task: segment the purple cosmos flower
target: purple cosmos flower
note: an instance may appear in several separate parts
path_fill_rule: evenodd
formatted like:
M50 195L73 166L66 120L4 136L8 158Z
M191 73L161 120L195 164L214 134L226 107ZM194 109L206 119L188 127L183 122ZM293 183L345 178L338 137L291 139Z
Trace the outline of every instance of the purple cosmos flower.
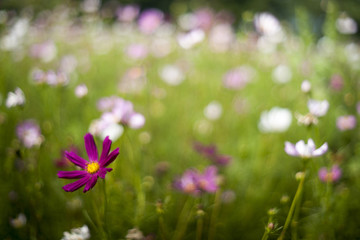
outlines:
M88 132L84 137L85 143L85 147L89 158L89 162L79 156L73 152L65 152L65 156L73 163L84 170L66 171L59 171L57 175L59 178L74 179L80 179L72 183L66 185L62 188L67 192L72 192L80 188L85 185L83 192L87 192L94 187L97 181L98 177L104 179L107 172L113 171L112 169L106 167L115 160L119 153L119 148L117 148L109 154L112 142L108 137L104 138L102 153L99 159L97 148L95 144L93 136Z
M320 147L317 150L314 142L310 137L307 144L302 140L301 140L295 144L295 145L289 142L285 142L285 151L288 155L301 157L302 158L307 159L313 157L317 157L322 155L326 153L328 149L328 147L327 143L325 143Z
M254 75L254 71L251 67L243 66L242 66L237 68L229 70L223 77L223 83L226 88L231 89L238 90L243 89L246 85L247 83L251 81Z
M216 146L212 144L210 145L203 145L202 143L196 142L193 145L194 150L198 152L201 155L207 158L215 164L217 165L224 166L228 165L230 162L232 158L230 156L218 154Z
M140 31L144 33L145 34L150 34L156 31L159 26L163 23L164 13L161 11L157 9L149 9L142 12L138 20L138 24Z
M205 192L212 193L216 192L217 188L218 188L217 179L217 168L214 166L210 166L205 169L203 174L200 173L196 170L191 169L186 171L181 178L176 181L175 184L175 188L176 188L185 193L194 195L198 195L201 193Z
M321 168L318 173L319 179L323 182L335 182L339 180L342 174L342 172L338 165L334 165L329 172L326 167Z
M351 115L346 115L348 116L341 116L337 118L336 125L339 130L344 131L354 129L356 126L356 120L355 116Z
M44 139L42 135L41 134L40 128L37 123L36 123L32 120L26 120L18 125L16 129L16 133L18 138L26 148L31 148L35 146L40 146Z
M119 21L126 22L130 22L134 21L137 17L140 11L139 6L133 4L129 4L118 8L116 12L117 18Z

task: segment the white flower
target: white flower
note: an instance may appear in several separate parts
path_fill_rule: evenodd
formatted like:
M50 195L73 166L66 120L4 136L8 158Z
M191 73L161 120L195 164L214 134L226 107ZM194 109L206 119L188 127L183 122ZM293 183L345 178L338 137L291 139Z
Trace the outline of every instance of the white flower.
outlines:
M78 85L75 89L75 95L79 98L81 98L87 95L88 91L88 89L86 85L85 84L82 84Z
M185 78L184 74L180 68L175 65L166 65L160 70L159 74L163 81L170 85L175 86L180 84Z
M83 227L77 228L71 230L71 233L67 232L64 232L64 235L62 239L60 240L85 240L90 238L90 234L89 229L85 224Z
M304 80L301 85L301 88L302 92L307 93L311 91L311 84L308 80Z
M310 137L307 144L302 140L298 141L295 145L289 142L285 142L285 151L288 155L301 157L302 158L306 158L317 157L322 155L326 153L328 149L328 147L327 143L325 143L320 147L317 150L314 142Z
M19 228L23 227L26 223L27 221L26 216L22 213L20 213L15 219L11 219L10 222L11 225L15 228Z
M124 131L124 127L122 125L115 123L111 123L101 131L100 135L102 139L104 139L108 136L110 140L115 141L121 137Z
M205 36L205 34L203 30L199 29L194 29L187 33L180 33L177 38L178 43L182 48L186 49L190 49L196 45L204 40Z
M329 102L326 100L320 101L312 99L310 99L307 105L310 112L312 114L317 117L319 117L323 116L327 113L329 106Z
M210 120L215 120L219 119L222 113L222 107L220 103L216 101L212 101L205 107L204 112L205 117Z
M345 15L340 17L336 20L336 27L339 32L343 34L355 34L357 31L357 24L355 20Z
M25 97L23 92L20 88L16 88L14 92L9 92L6 101L6 107L9 108L19 105L23 105L25 102Z
M260 131L263 132L283 132L287 130L290 126L292 119L292 115L290 111L290 110L284 108L276 107L275 107L271 109L272 110L262 112L261 114L260 121L258 125Z
M273 70L272 75L273 81L277 83L286 83L290 81L292 77L292 72L290 68L287 66L282 64L280 65L279 65Z
M255 15L254 20L255 27L258 33L262 34L264 36L270 41L276 43L281 42L284 38L284 33L280 24L280 23L277 18L272 15L272 14L264 12L265 13L260 13Z

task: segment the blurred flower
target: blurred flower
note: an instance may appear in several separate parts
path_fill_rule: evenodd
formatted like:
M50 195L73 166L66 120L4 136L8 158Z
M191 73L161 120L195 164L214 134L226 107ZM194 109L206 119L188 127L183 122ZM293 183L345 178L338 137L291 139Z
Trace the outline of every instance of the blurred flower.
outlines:
M183 72L178 66L174 65L168 65L170 64L166 65L159 71L159 74L162 80L168 84L174 86L179 85L185 78L185 76Z
M262 35L270 41L273 42L277 43L282 41L283 40L285 36L281 26L280 23L276 17L269 13L265 12L261 13L259 13L255 15L254 20L255 27L257 32Z
M332 76L330 80L330 86L333 90L338 91L342 90L342 89L344 85L343 78L339 75L336 74Z
M163 12L157 9L148 9L144 11L143 11L140 16L138 20L138 24L140 31L144 33L145 34L150 34L156 31L163 22L164 15Z
M343 34L355 34L357 31L357 24L355 20L349 17L345 14L342 14L336 21L336 27L339 32Z
M83 11L89 13L93 13L98 11L101 5L101 0L85 0L83 1L81 6Z
M99 134L102 139L104 139L108 136L110 140L115 141L121 137L124 131L124 127L122 125L115 123L109 123L111 124L107 124L105 128L102 130L100 134Z
M36 44L35 44L31 47L30 52L31 57L39 59L43 62L47 63L48 62L49 62L55 58L57 53L57 49L54 43L54 42L49 40L42 43Z
M301 140L295 144L295 145L291 143L286 141L285 144L285 151L288 155L293 156L297 156L306 159L313 157L317 157L322 155L326 153L328 149L328 147L327 143L324 143L320 148L316 149L314 141L310 138L307 144L302 140Z
M223 24L219 24L212 27L209 34L209 39L208 39L211 49L215 51L216 52L224 52L230 50L235 40L235 35L233 30L230 24L224 23Z
M342 174L342 172L338 165L333 165L333 166L330 171L325 167L321 168L318 173L319 179L323 182L327 183L328 182L333 183L331 182L335 182L339 180Z
M22 213L20 213L16 218L12 219L10 219L10 225L15 228L20 228L26 225L27 220L26 216Z
M212 193L216 192L216 191L218 187L216 180L217 180L217 168L214 166L210 166L205 169L203 174L198 174L196 179L198 188L202 191L205 192Z
M217 101L212 101L205 107L204 112L205 117L210 120L215 120L219 119L222 113L222 105Z
M76 68L78 64L78 61L75 56L71 55L67 55L63 57L62 57L60 61L59 71L64 72L68 74L72 73Z
M305 114L307 115L303 115L296 113L295 112L295 116L298 121L298 124L308 126L313 125L317 125L318 123L318 118L312 114L311 113Z
M317 117L321 117L325 115L327 113L329 106L329 102L326 100L320 101L312 99L309 99L307 105L310 112L312 114Z
M0 41L0 48L4 50L11 51L16 50L22 47L23 41L28 31L29 27L29 19L25 18L18 18L11 27L8 33L1 38Z
M290 68L286 65L280 64L282 65L279 65L274 69L272 73L272 77L274 82L282 84L285 83L289 82L292 78L292 72Z
M192 169L185 171L185 172L181 178L176 180L175 182L175 186L178 190L183 191L183 192L188 194L197 195L204 192L212 193L216 192L217 188L218 188L217 181L217 168L214 166L210 166L205 169L203 174L202 174L197 171Z
M242 67L235 68L228 71L223 77L223 83L225 87L229 89L233 89L237 90L242 89L246 86L247 83L251 81L255 74L255 72L251 67L245 66L240 66Z
M126 236L125 235L126 240L142 240L144 239L144 235L143 234L139 229L135 228L128 230L128 232Z
M271 110L267 111L263 111L261 114L260 121L258 125L260 131L263 132L283 132L287 130L290 126L292 120L292 116L290 110L283 108L277 107L273 107Z
M135 20L139 14L140 10L139 6L134 4L130 4L123 6L119 7L116 11L117 18L119 21L126 22L131 22Z
M214 21L214 13L211 9L204 7L206 8L201 8L195 11L194 13L196 17L197 21L197 26L205 31L209 30L211 27Z
M118 85L118 90L122 93L138 93L142 91L147 81L146 71L144 68L140 67L133 67L128 69L122 77Z
M173 43L171 38L159 37L156 38L155 37L151 43L150 48L151 53L154 57L161 58L166 56L172 52L173 48Z
M179 16L177 21L179 26L183 29L183 30L188 31L195 29L197 27L198 23L196 15L193 13L186 13Z
M145 117L141 114L134 111L132 103L116 96L109 97L103 98L98 101L98 106L99 110L104 112L99 120L95 120L92 125L90 132L91 132L97 135L101 133L106 127L114 123L120 123L134 129L142 128L145 123Z
M140 60L146 58L148 54L148 50L146 46L142 44L130 44L126 49L126 53L129 58L136 60Z
M44 139L44 138L41 134L40 127L32 120L27 120L17 125L16 132L18 138L21 142L26 148L31 148L35 146L40 146Z
M61 153L61 158L55 160L55 163L56 167L63 168L65 168L71 166L71 162L65 157L65 150L62 150ZM71 152L73 152L77 155L78 155L78 151L77 147L73 146L70 147Z
M88 225L85 225L79 228L72 229L70 233L68 232L64 232L64 235L62 239L60 240L85 240L90 238L90 234L89 229L87 226Z
M65 156L73 163L84 170L66 171L58 171L58 178L75 179L80 179L72 183L66 185L62 188L67 192L72 192L80 188L86 184L86 185L83 191L84 193L88 191L94 187L99 177L103 179L105 178L106 173L112 171L112 168L105 168L115 160L119 153L119 148L117 148L109 154L112 142L107 136L103 142L103 146L102 153L99 159L97 148L95 144L93 136L88 133L84 136L85 143L85 147L89 158L89 162L79 156L73 152L65 152Z
M304 80L301 85L301 90L302 92L307 93L311 91L311 84L308 80Z
M205 36L205 34L203 30L199 29L195 29L185 33L179 33L177 37L178 44L183 48L186 49L190 49L204 40Z
M230 203L234 202L236 198L236 193L234 191L230 190L227 190L223 192L221 196L221 200L222 202L227 204Z
M231 157L226 155L222 155L217 152L217 147L214 145L203 145L202 143L196 142L193 144L193 148L201 155L207 158L215 164L220 166L224 166L229 164L232 158Z
M25 103L25 97L23 92L20 88L16 88L14 92L9 92L7 97L6 102L5 104L7 108L9 108L20 105L24 105Z
M357 102L356 106L356 110L359 115L360 113L360 101L358 102Z
M348 116L341 116L337 118L336 123L337 128L342 131L350 130L355 128L357 122L355 116L351 115L346 115Z
M87 95L88 91L88 89L86 85L85 84L81 84L77 86L76 85L75 91L75 95L79 98L81 98Z

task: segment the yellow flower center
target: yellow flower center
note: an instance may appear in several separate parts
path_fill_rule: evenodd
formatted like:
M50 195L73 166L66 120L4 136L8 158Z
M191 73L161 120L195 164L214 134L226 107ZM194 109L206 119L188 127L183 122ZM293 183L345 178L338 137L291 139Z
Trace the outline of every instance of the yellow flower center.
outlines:
M87 165L86 170L88 173L92 174L96 173L99 169L100 167L98 163L96 162L91 162Z

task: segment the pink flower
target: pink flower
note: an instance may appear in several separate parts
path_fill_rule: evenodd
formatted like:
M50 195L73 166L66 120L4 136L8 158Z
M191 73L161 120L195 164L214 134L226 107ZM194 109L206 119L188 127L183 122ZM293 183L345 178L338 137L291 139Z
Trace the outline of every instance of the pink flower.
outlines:
M119 148L117 148L109 154L112 142L108 137L104 138L102 153L99 159L97 148L95 144L93 136L88 133L84 137L85 142L85 146L89 160L88 161L80 157L73 152L65 152L66 158L79 167L83 170L67 171L59 171L57 175L59 178L72 179L80 179L64 186L63 189L68 192L72 192L80 188L85 185L83 192L87 192L94 187L99 177L104 179L106 174L113 169L106 167L115 160L119 153Z
M145 34L151 34L157 30L158 28L163 22L164 15L163 12L157 9L150 9L143 11L140 16L138 22L139 30Z
M32 120L26 120L18 125L16 129L16 133L18 138L26 148L31 148L35 146L40 146L44 139L44 138L41 134L40 128L37 123L36 123Z
M342 89L344 85L343 78L339 75L336 74L332 76L330 82L330 86L333 90L338 91L342 90Z
M338 165L334 165L329 172L326 167L321 168L318 173L319 179L323 182L335 182L339 180L342 174L342 172Z
M336 125L339 130L342 131L350 130L355 128L356 126L356 120L355 116L351 115L346 115L348 116L341 116L337 118Z
M212 193L216 192L218 188L217 179L217 168L214 166L208 166L204 171L204 173L200 173L196 170L191 169L186 171L181 178L178 179L175 183L175 187L179 190L185 193L194 195L198 195L205 192Z

